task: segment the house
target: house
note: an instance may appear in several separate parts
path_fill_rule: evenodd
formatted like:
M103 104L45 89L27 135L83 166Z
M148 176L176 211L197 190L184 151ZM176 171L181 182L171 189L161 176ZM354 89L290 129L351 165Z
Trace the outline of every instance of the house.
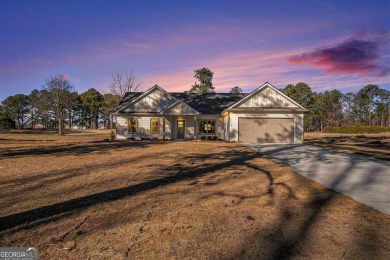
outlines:
M229 93L169 93L157 85L144 92L128 92L122 99L114 115L117 117L116 134L116 139L155 139L179 140L190 139L220 139L230 141L256 143L303 143L303 119L306 109L267 82L250 93L233 94Z

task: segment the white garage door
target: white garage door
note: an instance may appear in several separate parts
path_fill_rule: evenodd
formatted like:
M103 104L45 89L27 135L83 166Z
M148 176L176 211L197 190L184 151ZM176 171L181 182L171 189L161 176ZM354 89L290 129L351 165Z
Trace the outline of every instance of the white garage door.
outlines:
M278 118L239 118L239 142L258 143L294 143L294 118L286 118L282 119Z

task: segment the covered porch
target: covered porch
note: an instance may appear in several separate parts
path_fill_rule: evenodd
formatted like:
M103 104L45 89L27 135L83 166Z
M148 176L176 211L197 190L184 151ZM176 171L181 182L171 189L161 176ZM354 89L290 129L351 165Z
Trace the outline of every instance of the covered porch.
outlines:
M197 117L201 114L186 104L179 100L170 106L165 109L161 112L163 118L164 126L163 124L164 137L170 140L191 140L196 139L197 127Z

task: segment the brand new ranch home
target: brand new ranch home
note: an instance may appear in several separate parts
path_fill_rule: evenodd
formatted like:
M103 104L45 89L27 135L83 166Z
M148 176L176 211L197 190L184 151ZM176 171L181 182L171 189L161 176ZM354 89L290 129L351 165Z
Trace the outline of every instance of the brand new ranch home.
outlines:
M126 139L130 138L139 139L191 140L198 139L220 139L234 142L261 143L303 143L303 115L306 109L268 83L266 83L250 93L169 93L157 85L144 92L128 92L123 98L115 114L117 118L116 133L116 139Z

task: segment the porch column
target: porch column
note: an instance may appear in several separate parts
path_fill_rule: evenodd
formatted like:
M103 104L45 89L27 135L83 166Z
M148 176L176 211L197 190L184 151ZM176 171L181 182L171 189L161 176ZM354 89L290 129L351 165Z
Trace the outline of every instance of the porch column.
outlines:
M194 118L194 139L197 139L197 117L195 113Z
M165 140L165 135L166 134L165 127L165 115L163 115L163 140Z
M176 133L176 129L174 129L175 127L175 125L173 123L173 117L174 116L170 115L170 140L175 139L177 139L173 137L173 131L175 131L175 135Z

